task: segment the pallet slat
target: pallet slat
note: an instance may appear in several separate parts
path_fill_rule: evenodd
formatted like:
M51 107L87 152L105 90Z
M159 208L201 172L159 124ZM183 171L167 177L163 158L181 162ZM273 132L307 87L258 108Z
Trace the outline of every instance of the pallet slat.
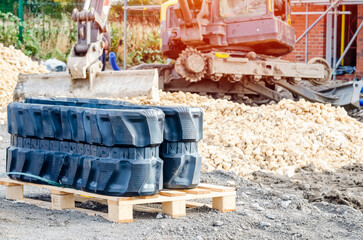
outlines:
M86 192L80 190L23 182L7 179L0 179L0 185L6 185L7 199L18 200L33 203L36 201L28 201L29 199L24 198L23 191L23 186L30 186L49 189L52 201L50 205L52 209L60 210L65 209L75 209L79 211L85 212L90 215L98 215L107 216L103 213L97 214L97 212L89 209L75 208L75 201L81 202L94 201L99 202L108 206L107 219L114 222L133 222L133 211L156 212L161 212L169 215L173 217L180 217L186 215L186 208L194 207L198 207L206 205L222 212L234 211L236 206L236 193L234 188L228 187L218 186L210 184L200 184L199 188L191 189L169 190L161 190L159 195L134 197L120 197L108 196ZM202 203L192 202L189 200L198 199L203 199L205 198L212 198L212 205ZM151 204L153 203L161 203L161 209L144 206L140 204Z
M217 192L231 192L235 191L235 188L234 187L230 187L220 186L209 184L202 183L200 184L199 184L198 188L206 189L211 190Z
M161 190L160 193L161 196L174 197L180 196L184 196L187 194L185 193L180 191L170 190Z
M8 183L11 183L19 185L28 186L38 187L40 188L58 191L62 191L63 192L77 194L82 195L86 195L92 197L96 197L105 199L109 200L113 200L117 201L123 197L118 197L102 195L88 192L83 191L70 188L65 188L48 185L39 184L24 182L22 182L10 179L1 179L0 181L0 185L4 185Z
M211 194L211 191L206 189L194 188L196 189L189 189L181 190L189 194L197 194L195 195Z

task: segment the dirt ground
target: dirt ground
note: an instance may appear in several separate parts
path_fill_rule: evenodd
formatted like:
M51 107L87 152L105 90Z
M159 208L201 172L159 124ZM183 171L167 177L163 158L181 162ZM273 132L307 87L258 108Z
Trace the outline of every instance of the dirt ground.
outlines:
M98 216L91 216L72 210L55 211L5 199L5 187L0 186L0 239L173 239L311 239L363 239L363 210L362 206L363 194L363 165L358 165L344 168L335 173L316 173L313 165L299 170L292 179L261 172L254 173L251 181L246 180L231 173L218 171L202 175L202 182L233 186L237 187L237 208L235 212L223 213L204 207L187 210L187 216L176 219L154 213L134 212L135 221L131 223L121 224L112 223ZM5 125L0 125L0 172L5 172L5 150L9 143ZM48 191L27 187L25 191L25 196L40 199L48 199ZM95 204L85 204L89 207L106 208Z

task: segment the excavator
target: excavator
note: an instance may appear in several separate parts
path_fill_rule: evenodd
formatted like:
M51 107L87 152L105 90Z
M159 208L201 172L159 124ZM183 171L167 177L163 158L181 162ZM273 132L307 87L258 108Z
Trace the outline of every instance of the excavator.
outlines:
M161 5L161 51L173 63L165 65L147 64L136 66L132 70L116 71L103 70L102 57L110 45L107 23L110 6L110 0L86 0L83 10L73 9L72 18L77 24L78 40L72 49L67 62L69 72L28 75L20 75L14 94L14 100L20 100L26 97L41 96L90 97L129 97L146 95L158 100L158 89L170 91L181 91L208 94L219 97L227 94L234 98L249 96L278 101L287 95L281 94L281 87L291 93L294 98L302 97L310 101L330 104L347 108L360 108L363 103L360 97L363 86L363 81L354 81L320 91L314 91L301 85L302 81L309 82L315 86L327 85L331 80L331 69L329 64L324 58L313 58L307 63L285 61L280 58L293 51L295 44L295 31L291 24L291 13L290 0L170 0ZM115 59L110 57L111 66L116 66Z

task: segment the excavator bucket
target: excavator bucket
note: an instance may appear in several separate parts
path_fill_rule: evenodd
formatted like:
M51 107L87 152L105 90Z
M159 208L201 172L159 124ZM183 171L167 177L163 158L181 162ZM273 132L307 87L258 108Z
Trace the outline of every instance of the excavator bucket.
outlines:
M347 110L356 108L360 109L363 104L361 97L361 93L363 92L363 81L361 80L359 81L355 81L346 83L339 86L330 88L320 91L316 92L304 87L297 85L292 85L285 81L281 81L277 83L279 85L285 88L291 92L313 102L328 103L332 104L332 105L344 107Z
M14 101L21 101L28 97L59 97L96 98L119 98L126 97L147 96L155 101L159 101L158 80L158 73L156 69L152 69L150 70L134 70L97 72L94 78L88 79L71 79L69 72L40 74L23 74L19 75L18 82L14 91Z

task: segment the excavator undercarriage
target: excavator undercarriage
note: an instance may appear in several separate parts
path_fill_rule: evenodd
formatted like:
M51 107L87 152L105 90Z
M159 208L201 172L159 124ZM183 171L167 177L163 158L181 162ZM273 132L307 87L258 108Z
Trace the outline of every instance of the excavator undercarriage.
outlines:
M312 59L309 64L299 63L295 63L279 60L251 60L247 58L230 58L224 55L224 58L213 56L209 57L206 65L212 67L211 71L208 66L204 71L204 75L199 81L187 81L177 73L177 67L173 65L141 65L133 68L136 70L145 69L159 69L159 88L168 91L174 92L179 91L197 93L201 95L210 95L216 98L221 98L227 95L232 100L249 104L253 103L262 104L272 101L277 102L284 98L292 98L297 99L301 97L313 102L328 103L349 109L354 108L360 108L360 93L363 88L363 81L348 82L338 87L326 88L321 91L315 91L310 88L302 86L302 81L308 81L315 86L319 86L324 85L331 75L330 69L324 59L318 58ZM195 63L192 67L198 68ZM317 64L317 62L322 62L325 64ZM286 90L281 92L281 88ZM286 94L287 91L292 94Z
M286 96L276 91L278 86L290 91L295 98L300 96L309 100L348 107L360 107L359 96L362 83L358 82L347 84L339 88L327 89L322 92L315 92L300 85L303 81L308 81L315 86L320 86L330 83L332 72L329 64L324 58L313 58L307 63L302 63L285 61L280 58L291 52L295 45L295 31L291 24L291 9L289 0L259 0L255 1L243 0L171 0L162 5L162 53L176 62L173 67L159 71L162 78L163 89L170 91L184 91L213 94L218 96L228 94L236 98L249 96L254 98L258 95L276 101Z

